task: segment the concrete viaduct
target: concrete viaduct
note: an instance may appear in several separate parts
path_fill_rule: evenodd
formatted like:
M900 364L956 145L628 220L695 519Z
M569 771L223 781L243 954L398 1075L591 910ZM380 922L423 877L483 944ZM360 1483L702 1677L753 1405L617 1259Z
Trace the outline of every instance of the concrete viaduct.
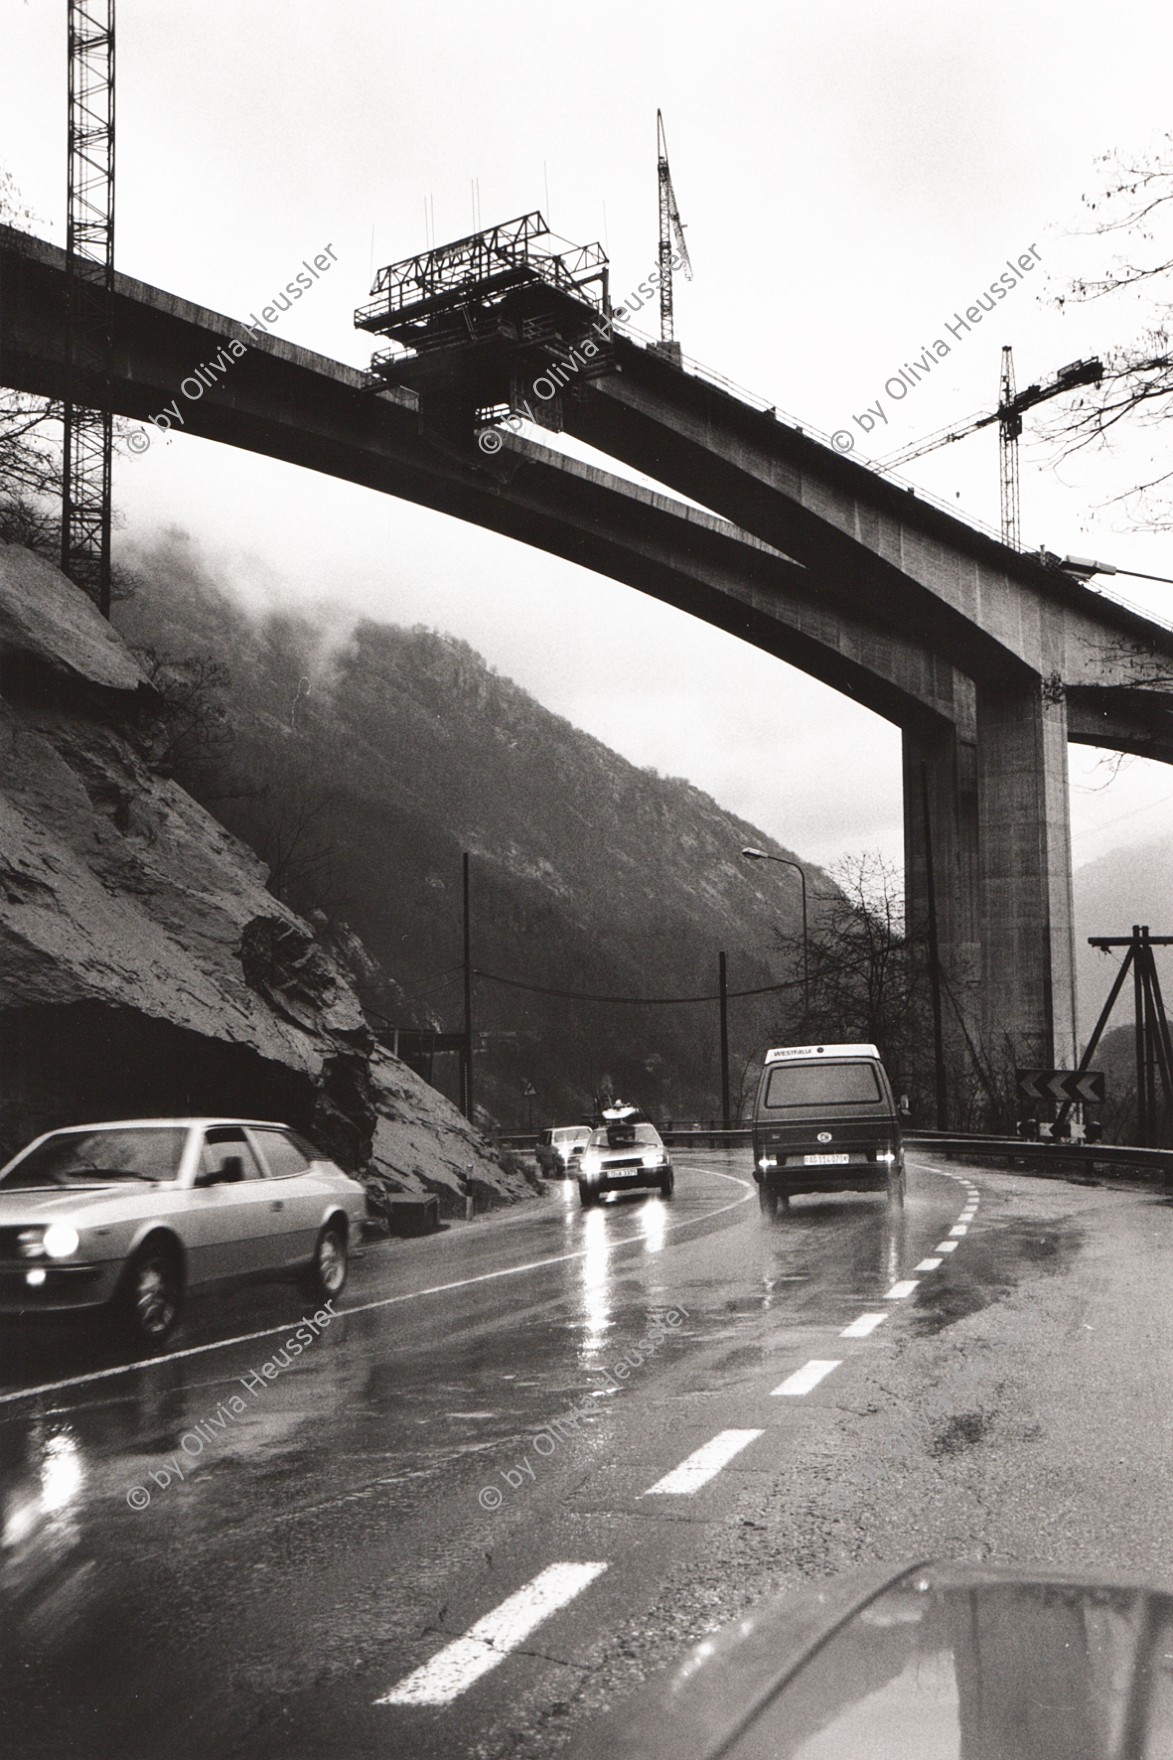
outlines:
M1005 1050L1023 1063L1066 1065L1075 1050L1075 1003L1066 748L1071 739L1173 762L1173 659L1173 633L956 518L638 343L616 337L610 368L547 404L552 424L718 513L708 513L510 434L490 457L473 440L478 393L462 396L458 361L433 385L373 391L368 376L120 275L116 285L113 408L145 422L179 397L179 384L235 337L248 348L197 400L183 399L184 431L324 472L477 524L622 581L751 642L855 699L903 729L907 906L910 926L923 927L928 912L927 853L931 846L941 962L959 1030L996 1058ZM0 226L0 384L47 396L65 395L63 251Z

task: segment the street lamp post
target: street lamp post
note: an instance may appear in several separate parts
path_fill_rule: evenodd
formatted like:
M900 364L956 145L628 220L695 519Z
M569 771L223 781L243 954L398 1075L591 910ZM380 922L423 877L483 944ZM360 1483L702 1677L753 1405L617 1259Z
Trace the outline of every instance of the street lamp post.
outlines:
M809 1020L810 1007L809 984L809 934L807 888L805 872L800 864L787 858L779 857L758 848L748 847L742 850L743 857L750 860L766 860L789 866L798 873L801 884L803 935L803 978L804 1016Z

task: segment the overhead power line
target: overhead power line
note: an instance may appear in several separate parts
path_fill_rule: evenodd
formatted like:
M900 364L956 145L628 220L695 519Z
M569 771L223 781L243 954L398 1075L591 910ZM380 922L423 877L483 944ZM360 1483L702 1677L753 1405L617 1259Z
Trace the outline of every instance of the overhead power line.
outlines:
M508 987L566 1000L613 1005L668 1006L719 1002L720 992L689 996L653 997L611 996L576 992L508 978L474 967L474 976ZM789 990L801 985L801 978L759 987L741 990L727 990L728 999L769 994Z

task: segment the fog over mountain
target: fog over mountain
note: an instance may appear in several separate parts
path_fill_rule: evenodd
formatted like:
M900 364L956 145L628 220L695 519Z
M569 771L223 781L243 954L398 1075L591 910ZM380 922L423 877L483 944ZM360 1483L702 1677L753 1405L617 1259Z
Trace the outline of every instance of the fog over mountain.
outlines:
M708 1115L720 1108L717 1004L609 1003L575 999L713 997L720 950L728 954L730 989L755 989L795 975L774 934L797 935L801 922L797 875L740 857L747 843L790 854L690 784L633 766L492 670L466 643L432 630L401 628L339 613L247 615L227 583L213 581L179 536L139 558L140 591L116 610L116 624L133 643L184 665L174 677L177 771L196 796L270 864L272 889L300 911L347 922L372 956L364 1000L390 1026L461 1028L462 853L471 852L473 961L478 969L532 989L476 978L477 1099L503 1128L579 1113L602 1090L631 1096L661 1116ZM784 1024L789 991L730 1003L731 1059L735 1092L746 1061ZM436 1080L454 1093L455 1058L435 1064ZM808 866L812 894L830 889L828 877Z

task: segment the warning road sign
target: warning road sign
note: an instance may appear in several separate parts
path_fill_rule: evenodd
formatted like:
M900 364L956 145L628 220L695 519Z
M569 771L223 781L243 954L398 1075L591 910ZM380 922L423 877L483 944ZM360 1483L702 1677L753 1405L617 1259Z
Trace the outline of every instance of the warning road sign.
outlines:
M1080 1075L1073 1071L1053 1070L1016 1070L1016 1077L1019 1093L1026 1099L1071 1104L1102 1104L1105 1097L1105 1078L1103 1072L1087 1071Z

